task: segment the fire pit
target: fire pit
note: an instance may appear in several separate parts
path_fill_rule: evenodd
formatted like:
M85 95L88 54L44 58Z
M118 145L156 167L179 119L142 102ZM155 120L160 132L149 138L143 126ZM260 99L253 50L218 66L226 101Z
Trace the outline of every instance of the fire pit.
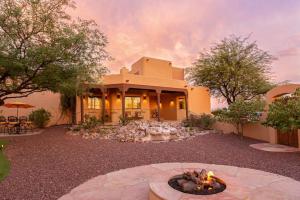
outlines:
M205 169L200 170L197 170L186 172L180 175L177 175L171 178L168 182L168 183L172 188L181 192L190 194L199 195L208 195L215 194L221 192L222 192L226 189L226 185L224 181L215 176L214 175L212 171L207 172Z

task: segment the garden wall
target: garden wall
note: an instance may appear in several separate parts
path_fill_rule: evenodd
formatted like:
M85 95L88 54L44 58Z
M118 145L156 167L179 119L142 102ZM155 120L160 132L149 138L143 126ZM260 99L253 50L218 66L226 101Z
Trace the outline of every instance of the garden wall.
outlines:
M15 99L10 99L4 102L6 103L10 103L18 101L29 104L35 106L35 107L27 109L24 109L20 108L19 111L19 116L28 116L32 111L40 108L44 108L50 112L52 116L47 126L59 125L64 124L69 124L70 122L70 115L63 115L61 114L60 101L60 94L58 93L53 93L49 91L44 91L46 92L42 92L34 93L26 97ZM6 117L11 116L16 116L17 110L16 108L7 108L3 106L0 106L0 115L2 115Z
M269 128L268 128L264 126L259 123L252 123L254 124L249 124L245 125L244 130L244 136L256 139L265 141L270 142L269 132ZM226 134L229 133L233 133L231 132L237 133L236 129L233 125L226 123L220 122L216 122L213 128L217 130L221 131Z

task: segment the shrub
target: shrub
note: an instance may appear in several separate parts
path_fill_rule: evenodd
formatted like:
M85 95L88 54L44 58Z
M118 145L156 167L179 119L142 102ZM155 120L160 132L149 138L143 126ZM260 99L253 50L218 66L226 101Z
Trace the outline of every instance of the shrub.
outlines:
M260 119L260 113L263 111L265 103L263 101L259 100L251 100L247 101L243 100L237 100L226 108L220 109L212 112L217 120L223 122L229 123L235 126L239 135L243 138L243 135L244 125L248 123L258 122Z
M122 127L123 126L127 125L130 121L131 120L127 117L125 116L124 118L121 114L119 117L119 123Z
M85 115L85 117L84 115L85 119L84 123L81 124L83 125L81 125L83 129L86 129L84 130L95 128L97 125L102 124L102 121L98 119L94 116Z
M29 116L29 120L32 121L35 126L39 128L44 128L46 126L50 119L51 115L52 114L43 108L40 109L36 110L31 112Z
M183 120L183 126L188 127L197 127L206 130L211 129L213 124L214 124L215 120L212 115L206 114L199 115L195 115L191 114L189 117L189 119Z
M265 121L264 123L262 124L267 126L272 127L286 133L298 129L300 129L300 89L298 89L291 97L287 96L276 99L273 103L269 105L269 108L267 117Z

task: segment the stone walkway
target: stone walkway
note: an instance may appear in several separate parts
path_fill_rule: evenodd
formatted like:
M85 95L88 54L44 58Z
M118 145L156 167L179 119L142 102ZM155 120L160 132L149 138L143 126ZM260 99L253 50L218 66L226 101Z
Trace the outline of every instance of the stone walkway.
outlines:
M235 200L240 200L244 199L251 200L293 200L300 199L300 182L284 176L258 170L222 165L195 163L164 163L148 165L121 170L102 175L92 179L75 188L69 193L58 199L61 200L149 200L149 191L158 195L153 199L170 200L194 200L199 199L214 200L218 199ZM167 184L167 180L174 175L180 174L187 170L203 169L212 170L214 174L226 182L227 187L225 191L218 194L207 196L196 196L182 193L173 189Z
M297 148L283 145L277 144L263 143L260 143L256 144L251 144L250 147L260 150L264 151L273 152L300 152L300 148Z

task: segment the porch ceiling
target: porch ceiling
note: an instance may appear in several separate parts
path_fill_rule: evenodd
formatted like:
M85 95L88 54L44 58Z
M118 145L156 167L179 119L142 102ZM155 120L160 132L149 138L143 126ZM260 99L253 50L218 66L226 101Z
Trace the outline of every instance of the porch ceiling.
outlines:
M154 86L145 85L127 84L111 84L107 85L95 84L88 84L84 86L87 88L98 88L102 90L111 89L116 88L114 89L119 89L120 91L124 90L126 91L130 89L141 89L157 91L161 92L165 91L176 92L180 92L187 93L187 89L179 88L164 87Z

